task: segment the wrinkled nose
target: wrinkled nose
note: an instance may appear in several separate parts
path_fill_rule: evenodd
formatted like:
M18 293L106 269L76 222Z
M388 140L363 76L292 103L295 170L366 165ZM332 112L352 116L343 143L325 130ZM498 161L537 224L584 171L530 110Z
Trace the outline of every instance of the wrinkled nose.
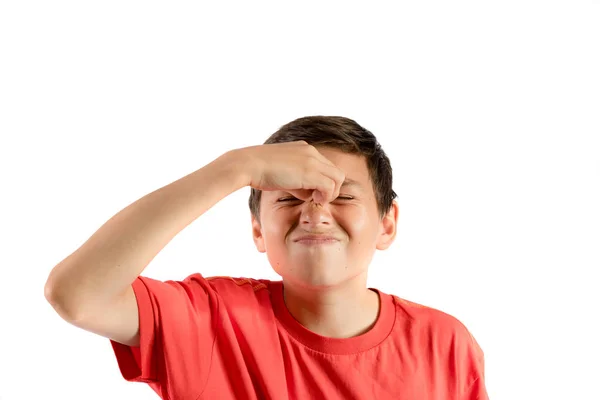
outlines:
M316 227L322 225L330 225L332 221L332 217L330 212L329 203L322 204L316 203L312 199L309 201L304 203L302 207L301 222L302 226L312 229L312 227Z

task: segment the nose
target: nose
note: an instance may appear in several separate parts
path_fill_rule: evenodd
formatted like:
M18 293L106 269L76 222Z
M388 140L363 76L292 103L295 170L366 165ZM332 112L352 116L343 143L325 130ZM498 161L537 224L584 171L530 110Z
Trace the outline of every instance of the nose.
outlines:
M312 199L306 202L302 205L301 216L301 225L308 229L324 225L331 225L332 221L332 216L330 212L330 205L327 201L323 204L315 203Z

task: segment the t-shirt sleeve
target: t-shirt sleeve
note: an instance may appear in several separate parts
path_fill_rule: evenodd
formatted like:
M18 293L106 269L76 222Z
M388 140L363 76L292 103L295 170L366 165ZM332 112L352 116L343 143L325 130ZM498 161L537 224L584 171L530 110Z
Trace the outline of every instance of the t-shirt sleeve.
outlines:
M484 353L473 335L465 328L464 339L464 347L463 360L468 378L468 385L465 391L464 390L463 400L489 400L485 384L485 372Z
M156 392L166 393L170 391L169 387L184 382L190 387L190 393L200 393L208 375L215 336L215 327L219 303L217 294L200 274L194 274L182 281L160 281L140 276L132 284L138 306L140 342L139 346L129 346L110 340L122 375L127 381L148 383Z

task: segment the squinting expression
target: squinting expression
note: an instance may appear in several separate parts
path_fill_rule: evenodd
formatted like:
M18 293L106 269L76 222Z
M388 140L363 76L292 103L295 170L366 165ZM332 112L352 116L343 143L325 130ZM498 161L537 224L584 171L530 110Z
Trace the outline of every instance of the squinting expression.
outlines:
M374 192L367 168L366 159L362 156L344 153L336 149L317 147L319 151L345 173L347 182L340 189L339 197L329 203L318 205L311 201L304 201L297 199L285 191L263 191L260 206L261 225L252 219L254 240L259 251L266 252L270 263L274 269L284 280L291 281L301 286L324 287L337 285L366 272L376 249L385 249L390 245L394 235L386 232L385 225L380 219Z

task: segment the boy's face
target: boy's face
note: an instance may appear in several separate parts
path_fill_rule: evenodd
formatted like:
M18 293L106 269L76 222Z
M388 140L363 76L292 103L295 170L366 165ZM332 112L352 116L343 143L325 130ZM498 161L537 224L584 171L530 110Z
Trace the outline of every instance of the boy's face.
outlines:
M395 201L391 210L382 220L380 219L374 192L367 168L366 160L363 156L344 153L336 149L316 146L318 150L334 164L345 172L346 178L357 183L342 186L338 198L330 203L317 205L312 201L304 201L296 199L286 191L263 191L260 206L260 224L252 216L253 237L258 250L267 254L270 263L276 272L286 281L290 281L302 286L323 287L334 286L361 274L365 276L376 248L384 251L392 243L395 237L398 214L398 206ZM335 237L335 242L322 244L296 240L303 236L320 234Z

